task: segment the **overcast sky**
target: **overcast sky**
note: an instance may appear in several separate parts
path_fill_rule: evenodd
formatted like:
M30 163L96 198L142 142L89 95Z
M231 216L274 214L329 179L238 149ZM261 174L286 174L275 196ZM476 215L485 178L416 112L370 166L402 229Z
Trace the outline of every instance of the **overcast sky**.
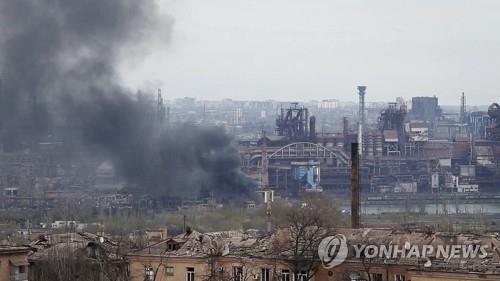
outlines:
M398 96L437 95L442 104L459 104L459 96L464 90L470 104L487 104L500 99L500 0L314 0L158 0L162 10L175 20L170 43L152 44L150 53L138 59L125 61L121 66L123 82L134 89L148 85L161 85L168 99L187 96L203 99L269 99L302 101L327 99L356 100L356 85L367 85L367 101L389 101Z

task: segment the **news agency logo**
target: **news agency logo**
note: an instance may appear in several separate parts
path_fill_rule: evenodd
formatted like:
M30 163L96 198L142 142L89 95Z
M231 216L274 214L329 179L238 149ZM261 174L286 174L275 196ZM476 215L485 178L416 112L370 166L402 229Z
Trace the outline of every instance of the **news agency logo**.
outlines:
M338 235L325 237L320 243L318 247L318 254L324 268L330 269L343 263L349 255L349 251L351 248L352 257L358 259L414 259L427 259L425 266L432 266L430 257L447 260L452 259L483 259L488 257L488 245L473 244L461 245L431 245L427 244L421 245L413 245L409 242L404 243L404 245L363 245L359 244L353 245L348 245L345 236L341 234L336 234Z
M343 234L338 234L334 236L329 236L323 239L320 243L318 247L318 254L324 268L329 269L339 265L343 263L347 257L348 253L348 248L346 238Z

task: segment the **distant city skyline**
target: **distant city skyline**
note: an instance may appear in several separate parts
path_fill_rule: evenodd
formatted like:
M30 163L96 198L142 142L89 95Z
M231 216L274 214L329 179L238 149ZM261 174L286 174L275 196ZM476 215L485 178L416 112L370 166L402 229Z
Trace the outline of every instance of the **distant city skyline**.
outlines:
M390 101L399 96L409 99L413 96L438 96L441 104L459 105L461 92L466 92L469 105L486 105L498 101L497 79L500 75L500 23L500 1L487 0L399 1L394 0L374 1L335 1L320 0L312 2L288 0L253 1L237 0L196 1L190 0L158 0L163 14L174 22L172 34L168 41L151 42L148 54L139 57L125 53L120 64L122 82L133 90L162 87L167 99L189 96L199 99L224 99L263 100L267 99L307 101L333 98L356 101L356 85L368 85L366 101Z
M210 99L211 98L198 98L186 96L187 97L175 97L164 99L167 102L174 102L177 100L181 100L185 98L195 98L195 102L221 102L225 100L230 100L234 102L271 102L290 103L297 102L301 104L307 104L317 102L319 103L331 100L335 100L341 103L350 104L357 106L358 101L352 100L345 100L332 98L328 99L321 99L299 100L271 99L256 99L252 100L248 99L232 98ZM389 103L397 101L394 100L370 100L366 101L367 105L374 104L380 104L385 106ZM450 104L439 102L439 106L450 107L455 107L459 108L461 104L455 103L450 103ZM491 104L466 104L466 107L470 108L471 107L486 107ZM411 106L412 97L404 98L406 105ZM156 93L152 91L151 96L152 98L156 97Z

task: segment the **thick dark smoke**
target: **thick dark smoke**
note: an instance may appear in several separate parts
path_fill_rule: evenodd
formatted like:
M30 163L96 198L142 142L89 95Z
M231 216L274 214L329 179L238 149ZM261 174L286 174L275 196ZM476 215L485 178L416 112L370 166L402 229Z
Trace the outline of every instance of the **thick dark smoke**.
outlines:
M159 36L168 39L170 35L172 20L158 14L154 0L91 0L79 1L57 0L1 0L0 5L0 99L0 131L4 150L16 150L49 134L71 135L79 139L87 149L96 155L111 158L120 174L131 183L160 198L170 196L195 197L203 190L220 195L234 195L247 192L248 182L239 171L239 157L231 139L221 129L184 126L163 130L154 125L147 112L148 108L133 94L119 85L115 70L116 61L131 48L146 44L140 43L149 40L154 32L160 32Z

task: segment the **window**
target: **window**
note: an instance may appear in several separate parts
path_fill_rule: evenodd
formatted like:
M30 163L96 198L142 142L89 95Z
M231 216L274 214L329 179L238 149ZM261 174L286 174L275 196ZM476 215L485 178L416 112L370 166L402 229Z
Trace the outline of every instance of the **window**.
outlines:
M18 269L20 274L22 274L26 273L26 266L22 265L18 267L20 269Z
M149 281L153 281L154 279L154 269L150 266L145 266L144 278L145 276L144 280Z
M195 277L195 272L193 267L187 267L186 270L186 281L194 281Z
M165 269L165 275L168 276L173 276L174 274L174 268L171 266L165 266L164 271Z
M268 268L261 268L261 274L260 281L270 281L270 269Z
M291 281L290 276L290 271L287 269L283 269L281 272L281 281Z
M380 273L372 273L371 276L371 281L383 281L383 275Z
M234 268L233 266L233 280L236 281L243 281L243 268L239 266L235 266Z
M352 281L358 281L362 278L361 277L360 273L356 272L351 272L349 275L349 279Z
M8 280L19 281L23 281L27 280L27 266L25 265L15 265L19 263L13 263L13 265L10 269L10 277L12 277Z
M396 274L394 280L395 281L404 281L406 280L404 275L398 274Z
M171 241L167 243L167 250L169 251L173 251L178 250L179 246L178 248L178 243L175 242L175 241Z
M307 281L307 271L300 271L297 275L296 281Z

